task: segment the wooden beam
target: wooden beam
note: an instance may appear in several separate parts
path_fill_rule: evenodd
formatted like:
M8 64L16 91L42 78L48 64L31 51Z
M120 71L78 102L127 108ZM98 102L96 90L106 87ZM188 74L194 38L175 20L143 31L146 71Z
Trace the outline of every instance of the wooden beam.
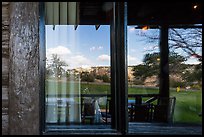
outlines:
M169 98L169 58L169 54L168 37L168 29L169 29L167 24L163 24L160 29L160 72L159 79L160 77L159 91L160 95L159 102L160 100L159 105L166 105L166 108L162 115L166 115L166 120L165 118L163 122L168 122L168 116Z
M112 72L111 79L113 79L112 84L111 86L115 86L112 89L114 100L114 102L112 102L115 107L115 112L113 116L114 117L115 127L121 134L123 134L127 133L128 125L128 121L127 123L128 118L127 109L127 94L128 96L127 89L127 27L127 6L126 2L115 2L113 5L113 24L111 30L112 50L111 54Z

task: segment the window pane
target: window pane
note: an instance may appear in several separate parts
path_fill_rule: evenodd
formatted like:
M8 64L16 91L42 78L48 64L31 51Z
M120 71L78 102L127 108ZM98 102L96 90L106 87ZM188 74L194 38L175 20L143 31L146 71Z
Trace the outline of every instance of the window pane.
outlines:
M202 124L202 28L169 28L168 36L169 52L169 92L168 105L161 105L160 102L163 98L167 102L167 98L158 97L159 91L159 84L156 86L146 84L148 78L153 74L159 76L160 68L157 68L157 61L160 62L159 57L159 42L160 38L159 33L160 29L151 29L145 30L139 29L135 29L135 26L128 26L128 79L129 86L128 91L128 103L129 125L129 133L152 132L152 129L160 126L173 129L178 127L185 128L192 126L197 132ZM143 60L136 64L136 56L142 57ZM167 109L168 111L166 122L162 120ZM155 97L147 97L151 93L156 93ZM141 127L147 127L147 126L152 128L141 129ZM182 130L176 132L183 134ZM137 81L143 78L140 83ZM155 132L161 131L158 128ZM151 83L156 83L152 79ZM156 78L159 82L159 77ZM132 66L135 69L131 69Z
M176 101L174 117L174 123L198 124L202 124L202 59L202 28L190 28L186 29L178 28L169 28L169 46L170 54L169 58L170 62L169 68L170 74L170 96L176 96Z
M46 92L46 124L48 128L53 126L72 125L105 125L110 127L111 117L106 113L109 113L110 87L110 25L102 25L96 30L95 25L79 25L76 30L74 25L46 25Z
M128 104L129 122L149 122L149 107L144 105L148 105L150 104L145 102L149 100L150 99L156 97L156 96L159 92L159 74L160 70L159 66L160 62L159 37L159 29L150 29L146 26L139 28L138 29L136 25L134 26L128 26L128 86ZM141 114L136 114L136 112L134 111L135 104L141 104L142 107L148 107L143 111L141 111ZM140 106L138 106L135 109L139 109Z

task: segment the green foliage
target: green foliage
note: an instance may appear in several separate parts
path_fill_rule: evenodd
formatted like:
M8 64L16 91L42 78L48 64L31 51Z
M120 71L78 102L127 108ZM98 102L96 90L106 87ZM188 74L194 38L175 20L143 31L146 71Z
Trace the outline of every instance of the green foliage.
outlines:
M177 54L179 53L171 52L170 51L169 58L169 73L172 74L176 74L174 73L181 74L182 72L186 67L186 65L182 63L187 60L186 59L186 58L180 55Z
M189 66L187 70L185 71L184 71L183 75L182 75L185 80L188 84L190 86L193 88L193 87L197 89L202 86L202 65L201 63L193 66Z
M64 60L63 62L57 54L52 54L51 63L49 64L48 65L46 69L46 74L49 75L54 75L54 77L61 77L65 72L66 71L62 68L65 66L68 66L65 62Z
M150 54L152 53L147 53L144 58L143 61L145 65L150 66L158 66L159 64L159 62L160 54L155 52L155 53Z
M95 80L95 79L94 75L88 72L82 72L81 75L81 80L83 81L90 82L94 82Z
M177 53L173 52L170 52L169 55L169 60L170 64L180 63L178 64L180 64L184 62L185 60L186 62L186 58L182 56Z
M160 69L160 54L156 52L154 53L149 53L145 55L143 60L144 64L142 66L141 64L134 67L133 70L134 71L133 74L137 79L140 78L143 80L148 77L155 75L159 75ZM169 67L170 73L181 73L182 69L186 66L182 64L186 59L182 56L177 54L178 53L171 52L169 55Z
M199 84L193 84L191 87L192 89L201 90L202 86Z
M145 55L143 61L145 63L135 66L133 69L133 74L135 77L135 83L143 84L142 83L141 81L143 81L148 77L155 75L157 75L158 77L160 70L160 54L156 52L154 53L149 53ZM174 74L178 74L179 75L184 76L184 75L183 71L187 69L189 66L185 64L182 63L187 60L186 59L186 58L174 52L170 52L169 55L169 71L170 75ZM192 81L192 79L197 79L195 80L201 79L201 71L199 71L201 67L199 65L193 74L192 72L192 76L190 73L186 72L185 78L189 79L189 81ZM179 81L170 80L170 87L176 87L178 86L185 87L186 83Z
M102 80L102 76L100 75L96 75L96 79L98 79Z
M133 82L135 86L136 85L143 85L144 84L144 80L137 78L135 78Z
M150 76L153 74L151 73L153 72L149 71L149 67L146 65L138 65L134 67L133 70L133 75L134 75L136 79L141 79L139 80L144 81L146 77Z
M110 80L110 79L108 75L106 74L105 73L102 77L103 82L108 82L109 84Z
M170 87L174 88L178 87L185 88L186 84L186 82L177 81L172 79L171 78L169 83Z
M193 73L194 75L195 81L200 81L201 83L202 79L202 64L201 63L197 65L196 65Z

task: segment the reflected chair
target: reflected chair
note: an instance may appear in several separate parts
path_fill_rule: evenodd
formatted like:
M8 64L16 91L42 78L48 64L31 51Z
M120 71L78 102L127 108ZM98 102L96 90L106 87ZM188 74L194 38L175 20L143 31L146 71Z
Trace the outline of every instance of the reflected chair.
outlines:
M84 98L83 101L83 109L82 113L83 111L82 116L82 123L85 123L83 124L87 123L87 120L89 120L90 124L93 124L94 123L95 115L95 100L90 98Z
M129 113L130 118L130 122L146 122L150 121L151 113L151 104L147 104L145 103L143 104L131 104L131 107L129 111L130 115Z
M155 105L153 105L153 114L152 121L155 122L163 122L172 123L173 121L174 110L176 101L176 97L168 97L170 98L163 97L159 97L158 99L158 103Z
M99 105L101 106L105 106L105 113L103 110L101 113L103 121L103 122L107 123L105 124L111 123L111 117L110 110L111 112L110 107L111 109L110 104L110 99L107 98L107 96L103 97L100 97L99 100Z

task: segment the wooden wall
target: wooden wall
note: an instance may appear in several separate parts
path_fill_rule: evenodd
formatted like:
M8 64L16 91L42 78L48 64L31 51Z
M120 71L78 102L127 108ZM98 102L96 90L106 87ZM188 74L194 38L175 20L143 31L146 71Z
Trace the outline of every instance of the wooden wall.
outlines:
M8 98L9 80L9 39L10 35L9 26L10 22L9 21L9 2L2 2L2 135L7 135L8 133Z

